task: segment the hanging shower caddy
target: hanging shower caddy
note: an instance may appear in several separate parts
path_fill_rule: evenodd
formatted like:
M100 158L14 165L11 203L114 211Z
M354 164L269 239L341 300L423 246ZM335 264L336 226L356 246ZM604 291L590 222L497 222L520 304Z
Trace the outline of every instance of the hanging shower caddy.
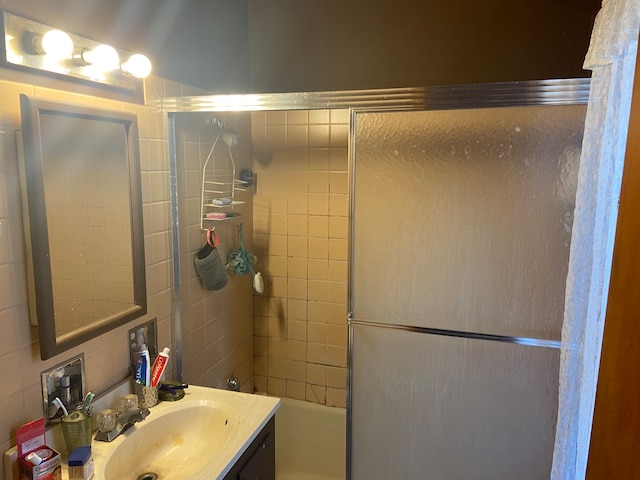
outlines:
M230 129L226 129L223 122L214 116L211 122L219 130L203 166L202 173L201 212L201 230L211 229L211 222L222 221L236 218L240 215L234 211L234 207L245 202L236 200L237 191L244 191L247 185L245 181L236 179L236 168L231 148L240 142L240 134ZM215 151L220 138L227 147L226 149L220 148Z

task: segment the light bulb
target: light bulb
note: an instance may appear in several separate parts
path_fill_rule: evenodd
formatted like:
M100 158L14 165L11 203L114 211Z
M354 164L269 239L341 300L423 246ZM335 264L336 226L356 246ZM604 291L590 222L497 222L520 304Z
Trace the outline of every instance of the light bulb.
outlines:
M100 44L92 50L83 53L83 59L91 66L101 71L110 71L119 67L119 56L116 50L112 47L105 44Z
M46 54L57 59L70 58L72 54L74 46L72 40L68 34L60 30L48 30L41 39L42 44L42 48Z
M137 78L145 78L150 74L152 67L150 60L145 56L141 54L133 54L127 61L122 63L121 68L123 72L128 73Z

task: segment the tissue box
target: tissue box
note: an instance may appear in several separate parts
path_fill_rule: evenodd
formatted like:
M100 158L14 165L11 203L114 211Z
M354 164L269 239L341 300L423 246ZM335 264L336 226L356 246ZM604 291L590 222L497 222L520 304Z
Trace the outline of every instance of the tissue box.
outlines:
M18 450L18 467L21 480L59 480L62 478L60 454L56 451L45 444L45 426L44 417L24 425L19 428L16 434ZM26 459L32 452L43 460L39 465L35 465Z

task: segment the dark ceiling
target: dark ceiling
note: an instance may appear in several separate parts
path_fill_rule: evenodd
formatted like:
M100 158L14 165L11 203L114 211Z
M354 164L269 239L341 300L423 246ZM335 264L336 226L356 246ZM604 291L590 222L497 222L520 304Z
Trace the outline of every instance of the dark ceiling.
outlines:
M546 4L559 6L587 14L591 14L595 15L599 10L601 6L602 0L537 0L542 4Z
M288 0L0 0L0 8L100 41L108 42L122 49L146 53L154 62L154 71L163 77L211 90L217 93L247 92L260 83L260 78L251 79L250 56L250 9L268 8L271 1L282 9ZM554 11L561 9L575 12L576 21L584 24L589 22L589 31L600 6L600 0L513 0L539 5L539 9ZM399 6L410 7L413 2L425 2L429 0L395 0ZM500 8L500 0L486 0L487 9ZM361 1L368 8L376 8L367 0L344 0L348 4ZM296 0L317 6L324 0ZM540 36L545 35L545 25L540 25ZM589 39L581 38L579 43L584 44ZM325 30L331 33L331 24Z

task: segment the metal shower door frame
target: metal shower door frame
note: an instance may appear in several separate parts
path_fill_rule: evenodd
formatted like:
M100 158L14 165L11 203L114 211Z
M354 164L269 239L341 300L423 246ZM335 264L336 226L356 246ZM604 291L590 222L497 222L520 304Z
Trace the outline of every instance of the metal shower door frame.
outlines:
M381 102L377 105L369 105L363 104L350 107L348 158L349 186L348 259L347 311L348 317L347 378L347 427L346 478L351 479L352 463L352 420L353 363L354 323L353 312L354 296L352 279L354 274L354 236L355 186L354 163L356 140L357 118L359 114L409 111L433 111L535 106L587 105L589 100L590 78L568 79L445 86L421 88L423 104L419 106L414 102L395 104L391 102ZM527 344L528 339L511 339L506 337L493 339L502 342ZM560 342L550 341L536 346L552 348L560 348ZM406 326L406 329L420 333L435 333L424 329L412 329ZM434 332L438 334L447 334L440 332Z

